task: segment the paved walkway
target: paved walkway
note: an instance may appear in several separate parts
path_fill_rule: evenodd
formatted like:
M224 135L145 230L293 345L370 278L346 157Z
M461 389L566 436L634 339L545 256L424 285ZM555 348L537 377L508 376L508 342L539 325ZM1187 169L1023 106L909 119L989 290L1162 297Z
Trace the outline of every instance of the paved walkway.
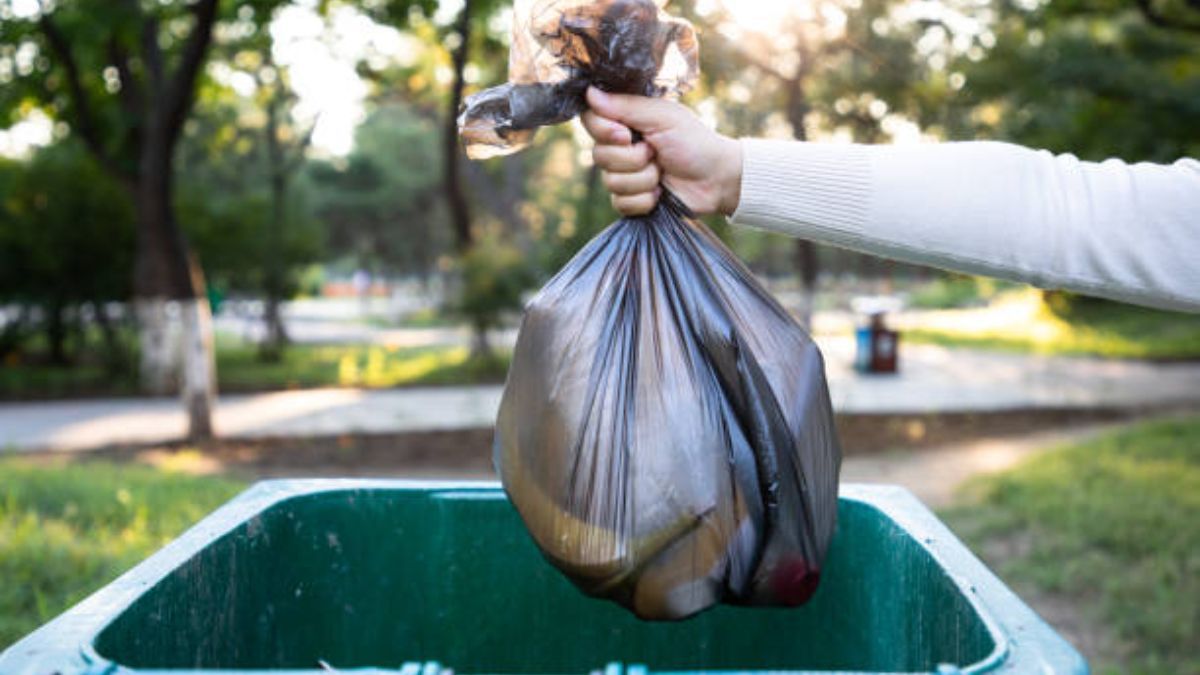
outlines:
M1146 408L1200 404L1200 364L1159 364L990 353L912 345L904 346L901 374L893 376L863 376L850 369L853 345L848 338L820 339L825 356L835 410L845 413L979 412L1034 408ZM231 437L302 436L478 428L492 425L503 389L497 385L387 390L323 389L226 396L219 400L215 423L219 433ZM186 424L178 402L170 399L109 399L0 405L0 449L23 450L46 448L83 449L116 443L159 442L181 438Z

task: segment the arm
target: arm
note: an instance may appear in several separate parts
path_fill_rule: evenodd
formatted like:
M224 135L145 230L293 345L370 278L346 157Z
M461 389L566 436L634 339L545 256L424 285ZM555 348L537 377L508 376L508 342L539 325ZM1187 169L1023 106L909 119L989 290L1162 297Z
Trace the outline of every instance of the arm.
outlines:
M1185 159L1170 165L1085 162L1004 143L984 142L878 146L746 140L737 143L704 127L686 108L675 103L623 96L604 96L590 90L584 124L598 143L594 155L621 213L635 215L652 209L659 181L699 213L725 213L736 222L914 263L1000 277L1159 307L1200 311L1200 162ZM634 144L626 126L642 131L646 142Z
M739 203L732 221L910 262L1028 282L1042 287L1067 289L1142 304L1200 312L1200 162L1184 159L1171 165L1082 162L1069 155L1058 156L1003 143L982 142L905 146L841 145L742 140L744 162Z

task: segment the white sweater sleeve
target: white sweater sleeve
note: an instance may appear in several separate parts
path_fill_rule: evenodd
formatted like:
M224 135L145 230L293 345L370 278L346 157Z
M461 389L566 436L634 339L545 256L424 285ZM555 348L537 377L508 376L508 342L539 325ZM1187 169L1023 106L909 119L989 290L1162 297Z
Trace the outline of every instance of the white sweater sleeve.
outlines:
M1061 288L1135 303L1200 312L1200 162L1186 158L1170 165L1127 164L1117 160L1093 163L994 141L900 146L824 144L783 141L743 140L744 162L741 201L732 221L909 262L1027 282L1045 288Z

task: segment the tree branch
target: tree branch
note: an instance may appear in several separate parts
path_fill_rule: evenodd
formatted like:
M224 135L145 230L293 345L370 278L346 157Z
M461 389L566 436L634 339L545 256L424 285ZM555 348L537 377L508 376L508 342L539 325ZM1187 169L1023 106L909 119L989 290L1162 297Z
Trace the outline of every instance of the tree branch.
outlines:
M146 16L142 22L141 41L142 56L145 66L147 77L147 89L150 93L151 101L162 96L163 88L163 57L158 41L159 22L155 16Z
M89 99L83 86L79 67L66 38L52 20L48 12L43 11L38 21L39 27L53 53L60 61L66 75L69 97L72 103L72 110L76 129L89 150L103 166L119 175L125 175L104 146Z
M130 66L129 53L114 35L108 42L108 57L117 71L120 82L120 98L125 114L135 119L140 118L143 113L144 93L141 84L134 75Z
M791 81L794 77L786 74L767 61L760 58L737 45L727 40L724 42L731 50L748 64L765 74L769 76L785 82Z
M172 142L178 137L192 104L196 82L211 40L219 3L218 0L200 0L192 7L196 22L183 47L178 67L166 86L167 90L163 99L164 128L168 142Z
M1152 0L1136 0L1137 7L1147 22L1154 26L1166 29L1183 31L1193 33L1200 33L1200 22L1188 22L1167 16L1155 7ZM1200 0L1188 0L1189 6L1200 8Z

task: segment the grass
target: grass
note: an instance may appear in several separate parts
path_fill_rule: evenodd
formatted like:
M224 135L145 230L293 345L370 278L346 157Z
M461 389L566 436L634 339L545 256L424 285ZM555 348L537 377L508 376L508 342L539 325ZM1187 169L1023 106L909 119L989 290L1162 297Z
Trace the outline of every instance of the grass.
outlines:
M393 348L379 345L294 345L286 349L281 361L265 362L259 359L257 347L243 342L217 338L218 387L220 391L237 392L322 387L355 387L378 388L439 384L472 384L503 381L510 359L510 354L500 353L489 359L473 358L464 347ZM67 367L14 360L0 366L0 400L9 400L132 395L138 392L135 374L131 372L113 375L98 364L82 362Z
M372 316L364 320L364 324L377 328L386 329L409 328L456 328L463 325L463 321L433 308L427 308L410 313L400 320L377 316Z
M908 342L1054 355L1071 355L1160 360L1185 360L1200 359L1200 315L1188 315L1104 302L1086 302L1075 305L1068 311L1055 311L1044 302L1040 293L1032 289L1004 294L987 308L936 312L921 316L920 325L905 328L903 339Z
M378 388L436 384L467 384L502 381L508 367L509 355L499 355L491 359L472 358L465 347L394 348L376 345L295 345L288 348L279 362L263 362L258 357L257 347L243 344L219 344L217 357L219 388L224 391L271 390L330 386Z
M86 362L64 367L40 363L21 363L14 359L0 365L0 400L21 400L30 398L51 399L85 396L118 396L131 395L137 393L137 383L132 373L114 375L100 364Z
M242 489L243 485L226 479L193 477L142 467L89 463L56 467L41 466L14 459L0 460L0 581L0 650L105 584L155 550Z
M1094 441L1065 448L1033 459L1006 473L971 482L963 493L978 495L978 499L942 514L949 524L1008 581L1076 605L1089 625L1101 627L1108 637L1093 666L1096 672L1171 673L1200 673L1200 652L1195 641L1200 632L1200 416L1189 419L1142 424Z

